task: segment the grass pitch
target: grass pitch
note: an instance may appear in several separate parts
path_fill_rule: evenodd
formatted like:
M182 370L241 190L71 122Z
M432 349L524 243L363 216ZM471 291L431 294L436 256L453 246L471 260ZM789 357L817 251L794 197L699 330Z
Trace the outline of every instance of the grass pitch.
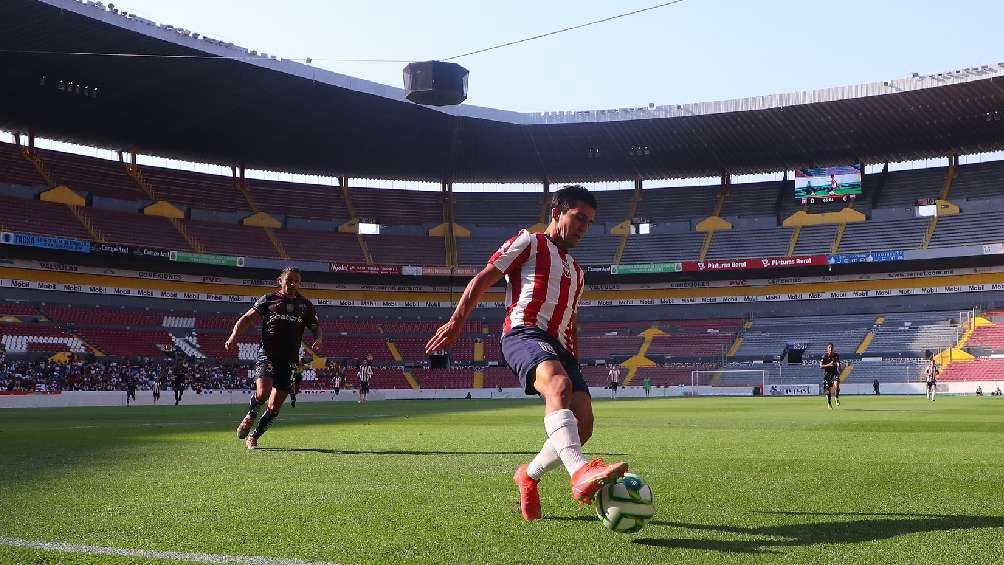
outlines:
M653 486L659 512L639 534L616 534L603 529L590 507L580 508L570 499L565 471L554 471L540 483L545 519L528 525L516 514L512 470L535 454L544 439L542 404L536 401L420 401L351 403L302 403L295 409L285 406L281 418L261 440L262 450L248 453L232 434L244 406L177 406L18 410L0 410L0 538L158 551L187 552L354 563L454 562L460 563L995 563L1004 553L1004 399L944 396L932 404L921 397L845 397L842 407L828 412L822 398L784 398L596 400L597 429L586 454L624 460ZM0 546L0 563L153 563L157 560Z

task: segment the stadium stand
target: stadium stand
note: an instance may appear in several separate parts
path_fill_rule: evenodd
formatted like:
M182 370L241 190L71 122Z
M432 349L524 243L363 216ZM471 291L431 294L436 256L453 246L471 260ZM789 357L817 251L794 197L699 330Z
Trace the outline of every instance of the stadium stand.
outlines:
M47 150L37 150L52 178L82 193L116 199L115 205L87 206L85 213L106 241L178 249L191 249L186 240L162 218L138 213L150 200L120 162ZM237 225L237 219L252 212L231 177L156 167L143 167L140 172L159 197L185 209L210 211L181 223L207 252L268 258L277 257L277 251L263 230ZM295 227L275 230L275 235L290 258L364 263L363 253L353 236L332 231L350 218L340 188L323 185L249 179L246 187L256 207ZM690 231L690 226L712 213L720 190L719 185L644 189L636 216L653 223L651 234L630 236L620 261L624 264L697 259L705 234ZM723 218L758 218L754 223L715 233L707 257L713 259L785 255L791 238L791 228L760 228L765 218L783 219L801 207L787 194L787 182L732 184L721 209ZM455 221L474 230L472 237L456 240L460 264L481 265L511 232L538 222L543 196L537 193L454 192ZM992 210L981 211L985 199L995 197L1004 177L1002 161L961 166L949 198L963 203L962 215L941 217L929 245L933 248L976 243L999 243L1004 233ZM358 217L369 221L424 230L443 221L441 194L435 191L390 190L352 187L348 190ZM92 237L65 206L28 198L29 192L0 194L0 204L12 212L0 217L4 229L84 239ZM847 225L838 251L853 252L919 248L929 224L928 219L895 217L898 213ZM854 203L855 208L871 217L870 191L878 190L878 208L907 208L919 198L935 196L942 190L945 166L865 176L866 197ZM596 191L600 207L598 222L574 254L582 265L611 263L622 238L608 234L605 228L625 219L633 196L632 190ZM393 234L364 237L374 262L392 264L445 263L445 243L439 238ZM0 146L0 182L29 187L45 183L16 145L3 142ZM794 254L819 254L829 252L837 234L835 224L802 228ZM840 210L845 202L812 206L811 213ZM311 221L324 220L316 229L301 229ZM500 215L497 204L504 197L505 213ZM486 227L499 233L478 233L478 227ZM42 216L46 222L31 221Z
M3 210L0 220L0 224L4 229L44 235L51 235L89 240L90 236L66 205L29 199L12 197L0 195L0 206Z

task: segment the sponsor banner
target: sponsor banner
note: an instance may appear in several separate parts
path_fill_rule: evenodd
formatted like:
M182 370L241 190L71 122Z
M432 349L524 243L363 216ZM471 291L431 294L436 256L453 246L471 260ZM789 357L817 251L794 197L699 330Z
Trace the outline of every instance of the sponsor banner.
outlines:
M85 253L91 253L91 242L82 240L11 232L2 232L0 235L0 240L3 244L30 247Z
M864 263L878 262L901 261L905 260L905 252L901 250L886 251L829 255L828 264L841 264Z
M141 257L161 259L170 259L170 250L125 244L107 243L94 243L92 246L92 253L100 254L119 255L127 255L137 257Z
M790 384L788 385L769 385L767 389L767 395L774 396L807 396L820 394L820 384Z
M459 266L455 267L443 266L423 266L419 267L402 267L402 274L416 276L455 276L472 277L478 274L479 268L471 266ZM410 268L412 272L405 270Z
M683 270L681 262L672 262L668 263L658 263L630 265L610 265L609 272L614 275L643 274L680 272Z
M751 270L821 266L827 266L827 255L814 255L812 256L775 257L719 260L705 261L701 262L695 261L682 261L682 271L687 272L710 272L732 270Z
M986 244L982 246L982 253L986 255L989 254L1004 254L1004 243L998 243L994 244Z
M370 265L360 264L338 263L329 263L329 271L335 273L381 274L382 275L398 275L402 274L402 267L389 265Z
M169 258L171 261L180 262L205 264L221 266L238 267L245 267L245 257L215 255L198 253L181 251L170 251Z
M888 280L906 280L916 278L939 278L981 274L1004 274L1004 264L996 266L898 272L872 273L755 279L737 279L713 281L692 281L658 282L635 284L619 284L585 285L588 291L618 291L732 288L756 288L770 286ZM66 263L20 259L5 259L0 261L3 265L23 269L169 281L268 288L275 288L275 279L233 278L210 275L205 276L84 266ZM457 281L457 285L439 285L405 284L397 285L334 283L322 283L305 281L301 288L319 290L372 291L391 292L426 292L461 293L467 281ZM732 296L700 299L709 303L725 303L738 301ZM892 291L873 291L873 295L880 296L891 295ZM802 296L796 293L785 293L789 296Z
M581 300L579 306L586 307L680 305L775 302L810 300L822 300L965 293L995 291L1004 291L1004 283L985 283L981 284L949 285L932 287L792 293L761 295L657 298L631 298L604 300ZM185 292L72 284L14 279L0 279L0 287L33 290L41 290L168 299L245 303L254 301L258 295L245 296L239 295ZM365 300L361 299L316 299L314 303L320 306L453 308L456 301ZM478 308L500 308L504 306L501 302L479 303Z

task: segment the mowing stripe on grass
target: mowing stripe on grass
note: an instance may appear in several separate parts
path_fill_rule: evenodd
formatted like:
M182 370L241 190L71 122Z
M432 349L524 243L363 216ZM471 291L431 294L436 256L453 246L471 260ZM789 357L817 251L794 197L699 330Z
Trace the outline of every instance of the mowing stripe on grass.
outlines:
M308 561L296 559L277 558L253 556L243 556L146 550L130 549L28 540L0 537L0 546L92 555L107 555L176 561L219 564L234 563L254 565L338 565L330 562Z

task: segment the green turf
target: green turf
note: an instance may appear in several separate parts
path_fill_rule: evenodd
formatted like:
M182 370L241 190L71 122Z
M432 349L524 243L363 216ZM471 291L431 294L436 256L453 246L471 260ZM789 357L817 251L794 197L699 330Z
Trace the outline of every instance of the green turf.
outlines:
M991 563L1004 553L1004 399L942 396L935 404L918 397L846 397L843 406L829 413L820 398L598 400L596 432L586 452L624 460L653 486L658 510L655 519L637 535L607 532L587 508L579 508L570 499L565 471L555 471L541 482L545 520L527 525L516 514L512 470L533 456L543 440L542 405L535 401L433 401L350 403L306 403L285 412L252 453L232 436L242 407L179 406L20 410L0 410L0 537L151 550L266 556L350 563L450 562L563 563ZM0 547L1 563L142 563L138 559L86 556Z

